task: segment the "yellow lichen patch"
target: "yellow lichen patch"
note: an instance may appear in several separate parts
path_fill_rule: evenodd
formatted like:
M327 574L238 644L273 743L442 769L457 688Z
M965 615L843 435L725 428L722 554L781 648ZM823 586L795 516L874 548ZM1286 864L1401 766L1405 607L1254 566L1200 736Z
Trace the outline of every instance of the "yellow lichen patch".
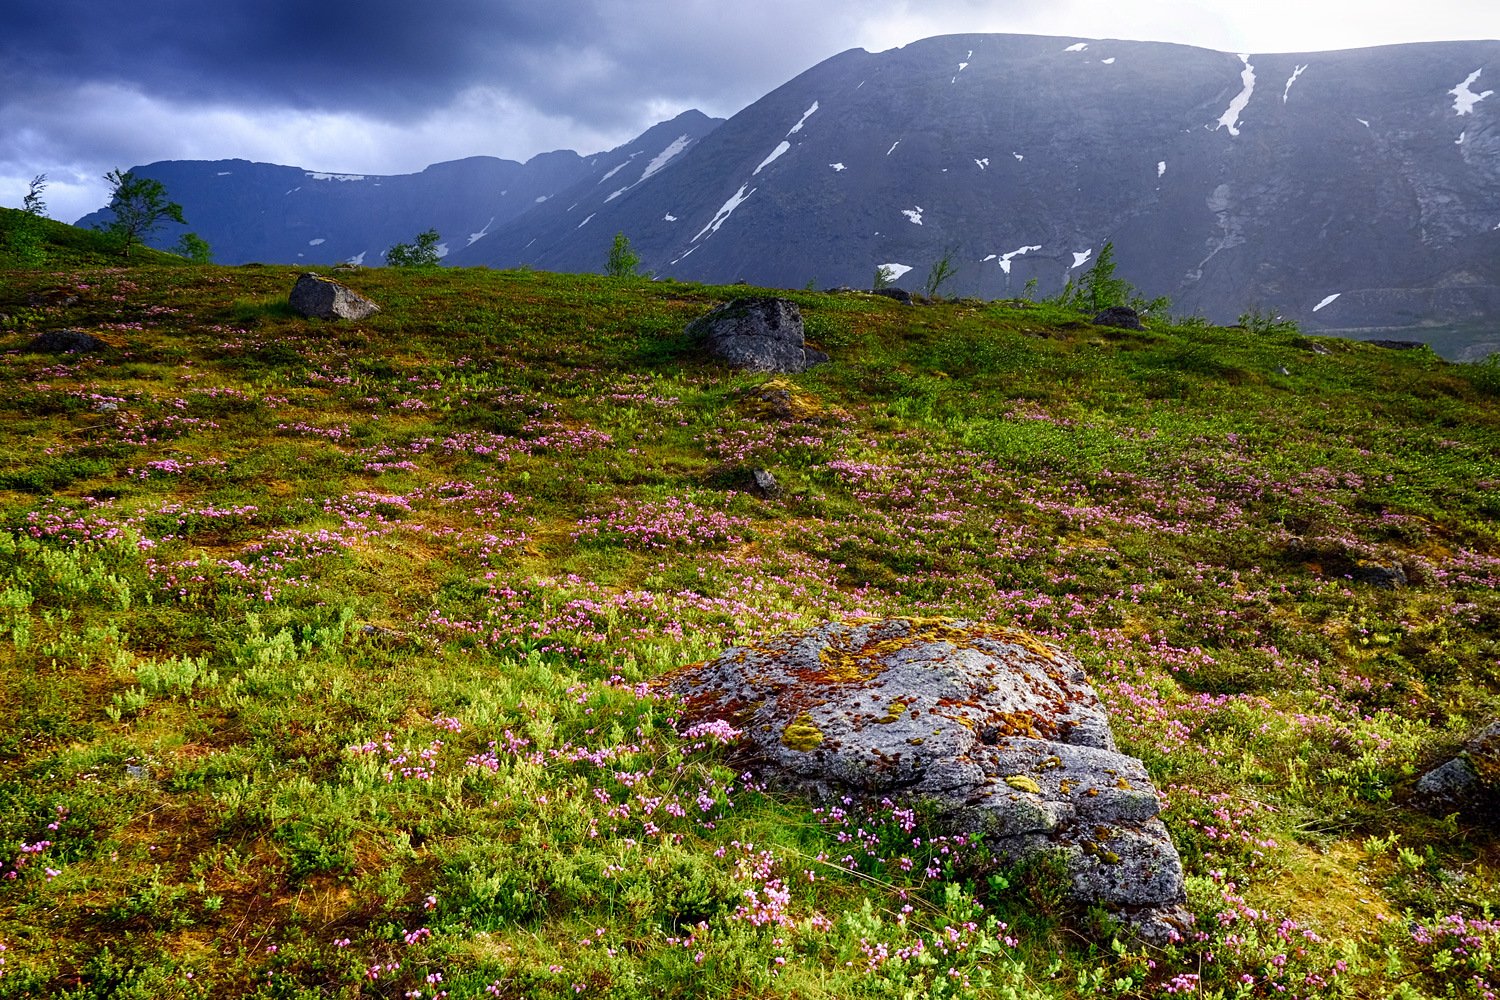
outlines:
M810 752L823 742L824 736L808 713L804 712L783 729L781 736L782 745L801 752Z
M1004 778L1005 783L1018 790L1029 792L1036 794L1041 794L1041 789L1038 783L1031 777L1024 775L1014 775Z
M754 418L805 421L825 421L841 422L849 420L849 414L839 407L827 405L816 397L803 391L786 379L774 378L760 385L744 390L741 395L744 410Z
M875 721L880 724L889 724L898 721L908 708L907 703L899 701L894 701L889 706L884 716Z

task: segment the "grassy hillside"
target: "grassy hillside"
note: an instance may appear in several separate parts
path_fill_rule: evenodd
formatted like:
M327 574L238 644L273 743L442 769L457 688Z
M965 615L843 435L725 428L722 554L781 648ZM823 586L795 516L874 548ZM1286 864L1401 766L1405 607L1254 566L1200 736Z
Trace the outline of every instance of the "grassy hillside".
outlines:
M103 232L81 228L14 209L0 208L0 275L10 268L22 269L103 266L115 264L174 266L187 264L184 258L145 246L135 246L128 258L122 257L114 238Z
M793 294L831 363L790 379L731 374L705 361L680 333L688 321L743 290L522 272L355 272L344 279L385 308L361 324L306 322L286 308L292 268L76 268L0 275L0 587L0 997L665 997L1493 996L1500 979L1500 854L1493 830L1409 805L1414 779L1500 710L1500 381L1495 370L1348 342L1189 326L1138 333L1098 329L1044 305L963 303L914 308L862 295ZM983 846L896 809L828 808L763 788L714 735L683 733L643 683L666 669L778 630L856 614L943 614L1025 626L1076 652L1110 708L1121 747L1147 762L1188 873L1199 935L1163 952L1115 939L1101 914L1069 912L1053 872L997 869ZM27 354L30 336L55 327L91 330L116 346L93 356ZM1375 565L1404 567L1412 585L1389 590L1354 578ZM745 488L751 467L772 470L783 494L762 500Z

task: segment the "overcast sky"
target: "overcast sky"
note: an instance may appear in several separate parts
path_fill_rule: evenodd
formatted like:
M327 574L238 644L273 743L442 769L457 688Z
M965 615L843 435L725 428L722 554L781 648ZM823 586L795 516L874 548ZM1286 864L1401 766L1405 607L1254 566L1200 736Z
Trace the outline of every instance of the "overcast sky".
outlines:
M243 158L336 172L399 173L478 153L521 160L558 147L591 153L623 143L655 123L691 107L724 118L828 56L853 47L879 51L933 35L987 31L1170 41L1234 52L1313 51L1415 41L1500 38L1500 0L1201 0L1175 3L1140 0L819 0L760 0L756 4L701 0L231 0L11 0L0 27L0 206L19 207L31 177L46 173L49 215L70 222L105 203L104 172L165 159Z

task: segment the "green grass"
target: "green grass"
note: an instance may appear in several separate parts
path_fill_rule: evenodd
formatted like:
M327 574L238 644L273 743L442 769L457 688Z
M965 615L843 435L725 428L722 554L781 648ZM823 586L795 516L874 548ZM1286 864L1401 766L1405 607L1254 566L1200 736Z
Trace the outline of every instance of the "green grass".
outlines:
M790 292L831 363L772 386L791 392L792 420L768 410L765 376L730 373L704 359L682 328L725 298L759 290L521 272L363 270L343 278L383 308L361 324L307 322L284 306L295 268L130 267L87 248L44 269L0 272L0 573L0 997L661 997L1063 997L1112 995L1481 997L1498 980L1500 857L1492 829L1411 806L1413 782L1500 707L1500 450L1493 370L1336 340L1185 325L1102 331L1049 304L961 302L911 308L869 296ZM1205 938L1160 951L1115 938L1105 916L1072 909L1045 867L1006 871L919 812L830 813L825 805L762 787L732 745L677 731L672 708L644 686L663 671L780 630L855 614L950 614L1031 628L1077 653L1112 712L1117 739L1153 773ZM94 331L115 346L95 356L27 354L30 337L54 327ZM1387 591L1345 578L1361 559L1406 566L1412 586ZM771 501L742 492L749 468L771 469L784 491Z

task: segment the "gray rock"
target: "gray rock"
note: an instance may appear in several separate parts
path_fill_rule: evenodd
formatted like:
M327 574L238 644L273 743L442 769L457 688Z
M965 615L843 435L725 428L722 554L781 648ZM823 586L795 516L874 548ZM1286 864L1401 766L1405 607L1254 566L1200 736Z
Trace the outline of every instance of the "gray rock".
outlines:
M28 350L41 353L83 353L96 352L108 349L110 345L99 337L84 331L72 330L56 330L45 332L32 339L28 346Z
M855 795L873 802L885 797L927 800L955 827L982 832L996 852L1015 861L1041 851L1064 860L1075 900L1105 905L1149 940L1165 941L1189 924L1180 860L1159 818L1160 800L1142 762L1117 751L1104 709L1077 660L1021 631L946 619L864 619L785 635L668 673L658 684L683 698L685 717L693 722L723 719L743 731L744 751L773 783L824 798Z
M1458 756L1427 772L1417 782L1415 800L1423 809L1440 814L1458 813L1472 820L1489 821L1500 819L1500 719L1483 728L1463 745Z
M336 318L354 320L363 319L380 310L379 306L340 283L328 278L309 272L301 275L292 290L289 301L292 308L305 317L325 319Z
M773 474L768 470L756 468L749 471L752 484L751 488L754 493L764 498L772 498L780 495L781 489Z
M1138 330L1145 330L1136 310L1127 306L1114 306L1106 309L1094 316L1091 322L1095 325L1100 325L1123 329Z
M768 297L750 297L731 300L690 324L685 332L691 337L703 337L711 354L740 369L780 373L800 373L815 364L827 361L829 357L822 352L806 347L802 317L796 304L784 299Z
M892 287L884 287L886 288L873 289L871 294L890 298L906 305L913 305L914 303L911 293L903 289Z

